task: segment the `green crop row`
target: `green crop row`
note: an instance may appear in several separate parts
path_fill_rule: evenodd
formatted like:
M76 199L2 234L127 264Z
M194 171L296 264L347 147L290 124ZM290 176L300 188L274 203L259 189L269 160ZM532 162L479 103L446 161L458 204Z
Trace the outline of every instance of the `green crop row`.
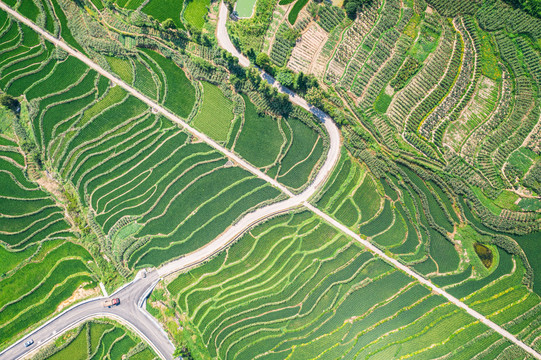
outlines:
M185 72L171 60L169 60L160 54L150 50L144 50L145 54L152 58L164 72L166 74L165 84L166 82L166 93L164 105L173 112L184 118L186 118L190 113L195 102L195 90L189 79L186 76Z
M231 100L225 97L221 90L216 86L204 81L203 85L204 93L200 113L194 118L193 123L195 127L215 140L220 142L226 141L233 119L233 108Z
M0 213L8 216L1 219L2 232L0 236L0 241L12 247L19 247L42 241L52 237L56 234L68 230L69 226L64 219L61 209L55 206L54 201L44 192L36 188L35 184L30 183L24 176L22 169L3 159L0 159L0 167L4 188L0 209ZM15 154L19 152L8 151Z

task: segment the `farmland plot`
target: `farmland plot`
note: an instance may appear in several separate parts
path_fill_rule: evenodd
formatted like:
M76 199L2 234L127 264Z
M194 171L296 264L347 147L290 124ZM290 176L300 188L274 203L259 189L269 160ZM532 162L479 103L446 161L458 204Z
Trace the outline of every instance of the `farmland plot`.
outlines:
M340 96L367 126L384 144L445 164L454 175L463 178L471 186L482 187L485 196L493 201L502 189L512 187L517 189L530 183L524 179L525 173L515 166L513 156L522 146L539 152L538 125L539 120L538 87L541 76L539 65L540 55L537 46L539 20L518 11L511 16L512 10L502 1L493 1L474 17L476 6L458 6L459 1L447 4L435 0L427 2L432 8L418 3L388 0L370 2L353 21L346 19L338 8L325 5L313 6L311 10L314 17L294 47L288 66L295 71L310 72L336 89ZM510 206L500 216L503 222L513 219L534 219L539 217ZM516 23L504 21L501 14L520 21ZM501 33L502 26L509 26L509 33ZM513 35L521 32L530 34L526 37Z
M500 190L520 185L536 155L523 157L539 147L535 132L539 114L539 53L528 35L514 36L512 31L539 36L518 24L499 27L487 19L493 1L474 17L465 5L452 20L433 11L442 7L442 1L428 0L435 8L427 8L424 2L384 0L369 3L354 22L321 5L306 37L326 40L311 71L329 84L331 96L346 98L349 110L369 129L344 142L362 162L344 157L315 205L538 349L539 329L539 297L522 284L531 285L532 266L525 259L536 259L535 246L524 247L526 255L502 242L499 234L475 224L468 214L470 202L476 209L474 216L491 220L493 229L501 225L521 232L537 229L539 214L516 210L517 192ZM221 358L395 358L488 357L525 355L487 328L370 254L308 213L282 216L253 229L229 250L168 284L179 306L213 356ZM7 55L4 69L35 57L10 73L1 89L31 99L31 119L36 141L55 176L71 181L89 213L91 226L122 271L158 265L201 247L250 209L278 198L280 193L227 161L223 156L177 128L74 59L56 53L18 25L0 45ZM311 177L327 147L325 136L298 112L290 118L273 118L263 113L262 98L250 93L243 98L244 107L235 107L236 121L224 120L219 134L227 146L291 189L299 191ZM109 67L118 75L187 120L193 119L202 98L190 80L196 78L157 51L144 49L128 61L108 60ZM285 66L290 52L310 54L310 46L277 41L267 48L275 64ZM275 4L257 3L263 15L254 28L251 38L257 52ZM494 263L487 269L471 250L470 234L494 251ZM503 76L481 64L483 42L494 43ZM185 48L212 62L211 48L192 44ZM113 359L127 352L108 346L96 351ZM312 19L292 13L288 21L306 26ZM18 254L11 256L6 269L11 272L19 262ZM70 34L64 16L60 34L68 41ZM36 17L34 7L23 1L25 15ZM486 41L480 26L497 30ZM20 155L8 154L9 162L23 164ZM242 50L246 50L243 34L236 33ZM137 2L120 0L116 3L128 8ZM384 167L386 155L392 156L393 166ZM202 2L192 2L196 16ZM294 5L299 11L306 3L300 0ZM533 244L533 239L522 238L523 244ZM368 137L385 142L386 149ZM256 22L241 19L236 25ZM352 130L344 124L344 137ZM480 205L491 213L478 211Z
M373 141L351 137L352 154L362 158L379 179L378 191L368 191L363 200L373 220L363 219L364 207L354 200L366 192L357 190L369 184L372 176L362 176L350 167L334 177L316 204L339 221L360 233L430 277L443 273L460 274L467 268L464 250L453 238L464 222L456 193L468 198L467 207L473 207L477 216L492 229L496 229L522 241L529 260L525 283L531 284L531 273L539 273L538 256L532 253L532 245L538 237L540 215L532 208L519 205L537 201L519 197L538 193L537 188L526 174L532 171L539 156L539 112L540 56L537 45L539 20L517 10L513 16L511 8L501 1L493 1L476 14L477 6L460 2L427 1L428 7L417 2L385 0L367 4L354 20L344 19L339 9L325 5L311 6L313 18L293 49L289 67L294 70L311 72L333 89L369 132L378 139L378 146ZM428 167L421 166L411 173L406 168L391 176L381 176L388 169L378 167L379 156L367 155L373 149L376 153L385 147L434 162ZM420 179L413 173L427 171L432 165L452 174L453 181L443 175L437 185L429 182L430 176ZM384 199L373 215L371 196ZM359 132L356 126L345 126L344 134ZM512 23L511 18L522 22Z
M152 264L156 266L172 258L193 251L218 234L250 208L279 196L278 192L241 169L229 166L223 156L203 143L192 143L187 135L170 126L166 120L152 115L139 101L123 95L120 102L109 105L99 116L89 119L94 127L84 126L74 129L75 135L70 142L57 147L57 153L65 154L56 164L63 175L74 183L86 205L92 209L95 219L109 242L120 228L134 221L143 226L139 233L117 242L111 246L124 257L117 259L127 261L131 253L129 267ZM94 132L101 127L101 132Z
M171 18L176 26L183 30L184 26L181 20L181 13L184 3L183 1L167 0L150 0L142 9L143 12L156 18L161 22L165 21L166 19ZM135 0L131 0L130 2L136 1Z
M314 64L315 66L315 61L319 56L323 46L327 40L328 35L317 23L311 25L305 33L301 36L293 50L287 65L289 68L297 72L312 73Z
M130 268L152 265L156 266L197 249L218 235L249 210L275 199L280 195L279 191L241 169L231 165L219 152L180 131L168 121L156 115L142 102L130 96L118 86L110 86L109 81L90 70L80 61L69 56L60 60L50 57L51 65L44 66L39 73L44 75L37 83L28 81L25 77L36 78L36 71L28 71L17 78L17 90L13 95L25 94L27 100L32 102L32 128L37 143L56 176L67 180L74 186L83 206L89 210L90 223L105 248L109 249L118 263ZM122 79L161 100L164 105L180 116L187 117L192 111L195 101L195 89L182 69L173 62L155 51L143 50L134 61L110 58L107 63ZM19 234L20 240L10 240L14 245L27 241L24 234ZM45 213L53 223L61 214ZM59 225L50 226L51 233L58 232ZM38 229L39 221L26 217ZM10 84L4 84L4 89L10 93ZM300 159L289 166L293 167L305 159ZM119 231L129 224L130 231ZM17 23L13 22L17 31L21 31ZM18 50L13 48L14 59ZM307 156L306 162L315 161ZM25 36L26 42L34 39Z
M203 101L200 113L194 118L194 126L198 129L217 141L226 141L229 133L233 118L233 105L231 101L223 95L222 91L216 86L204 81L203 86L204 90Z
M369 171L347 155L343 155L339 165L316 203L318 207L352 229L367 237L372 241L398 256L404 261L413 265L417 270L426 275L456 271L460 263L460 259L447 232L453 232L451 212L456 217L452 206L444 207L441 203L450 202L443 191L435 192L436 184L429 188L417 175L404 166L402 179L404 184L400 184L391 176L377 180Z
M57 176L72 183L84 207L89 210L91 226L116 262L129 269L151 265L156 266L197 249L218 235L245 213L277 198L281 194L264 182L233 166L221 155L206 145L178 130L167 121L155 115L141 102L129 96L118 86L111 87L107 81L70 56L58 59L51 56L50 63L40 70L41 79L36 83L25 80L26 76L37 79L35 71L23 74L18 78L16 95L23 94L32 102L32 125L36 141ZM302 113L295 118L278 120L258 115L254 105L245 97L246 112L233 145L236 151L294 190L304 187L314 174L327 145L326 133L306 114ZM119 77L160 101L178 115L186 118L192 113L197 93L182 68L156 51L145 49L130 59L107 58L108 65ZM268 156L252 156L254 139L270 140ZM208 116L209 107L219 96L208 87L208 98L194 124ZM274 126L274 136L262 136L271 122ZM221 136L230 130L225 124ZM119 231L125 227L133 230Z
M288 118L277 119L261 113L247 96L243 95L245 110L242 122L237 133L231 135L236 140L231 144L232 149L252 164L263 169L267 174L297 192L309 183L320 163L324 161L322 157L328 145L327 135L313 117L306 112L299 110Z
M188 1L183 15L187 23L198 29L202 29L205 23L205 18L208 11L208 7L210 6L210 0L192 0Z
M192 84L186 76L185 72L176 65L173 61L169 60L157 52L149 50L144 50L145 54L152 58L165 74L165 90L161 93L166 94L164 105L179 116L185 118L190 114L195 101L195 91Z
M168 285L168 289L196 329L211 356L223 359L282 358L304 359L315 358L324 354L327 358L378 356L415 356L419 358L432 358L451 354L458 349L474 354L501 342L501 337L470 317L363 250L335 230L309 214L301 213L277 218L257 227L222 254L204 265L178 277ZM518 321L526 327L533 317ZM477 294L485 299L483 292Z
M459 219L452 199L437 183L422 180L411 168L400 166L400 182L394 180L394 175L388 174L377 181L379 186L365 192L370 195L385 192L384 206L370 220L360 224L359 232L375 243L411 266L417 271L502 326L528 341L533 341L538 324L534 319L538 316L540 297L522 284L526 271L519 256L512 256L500 247L491 246L494 256L493 266L486 270L473 249L473 242L478 241L486 244L491 242L491 236L483 235L472 229L466 231ZM371 179L371 174L364 169L364 175L359 175L361 167L353 160L344 155L328 183L316 205L343 223L355 229L364 212L363 202L356 208L351 205L367 179ZM509 344L502 345L502 340L497 340L490 348L501 346L508 348ZM489 344L495 341L493 335L485 334L479 338L491 338ZM466 338L473 328L460 330ZM458 234L449 234L458 225ZM433 349L426 354L442 354ZM422 358L431 358L436 355L423 355Z

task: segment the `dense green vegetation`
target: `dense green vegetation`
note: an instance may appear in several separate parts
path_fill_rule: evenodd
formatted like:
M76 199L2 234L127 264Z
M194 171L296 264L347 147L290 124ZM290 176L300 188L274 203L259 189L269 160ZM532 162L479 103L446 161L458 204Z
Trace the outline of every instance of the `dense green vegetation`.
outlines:
M308 0L297 0L290 11L288 15L288 20L291 25L294 25L297 19L299 12L305 7L308 2Z
M287 118L283 119L272 117L261 112L247 95L243 95L245 110L243 116L242 123L236 133L231 135L236 140L229 145L236 152L251 163L262 168L271 176L292 189L299 190L304 187L314 174L314 170L322 160L327 140L326 135L313 117L304 111L298 111Z
M2 230L0 236L0 308L0 327L1 331L0 344L5 345L14 337L57 311L58 306L72 295L76 289L84 287L90 289L96 286L94 258L83 247L70 241L73 237L70 226L63 216L63 211L48 194L26 178L23 170L26 164L16 143L6 141L0 153L0 176L2 184L0 192L0 226Z
M191 0L187 2L186 8L183 14L185 20L190 24L197 29L202 29L205 22L205 17L208 11L208 6L210 6L210 0Z
M170 61L161 55L153 51L145 50L145 53L150 56L167 75L165 81L165 101L164 105L180 116L186 118L190 113L195 101L195 91L193 86L186 76L185 72L172 61Z
M197 143L162 118L155 116L141 101L129 96L119 87L112 87L94 72L86 70L81 62L69 57L54 67L50 76L43 78L39 87L26 83L27 89L20 89L28 100L38 100L37 114L32 120L32 127L39 148L55 173L72 183L84 209L91 209L90 225L100 240L100 245L106 247L125 275L133 267L157 265L196 249L216 236L248 210L277 197L279 192L238 168L226 166L227 160L203 143ZM159 94L166 106L184 118L191 114L196 98L195 89L181 68L155 51L146 50L140 57L146 63L145 71L152 71L163 87ZM109 65L124 81L133 82L131 61L109 58ZM50 225L47 230L59 232L61 213L53 214L45 213ZM140 225L136 232L117 237L118 230L135 221ZM5 240L9 244L21 246L26 241L24 233ZM142 89L152 88L148 75L146 82L139 83ZM170 221L171 217L178 219L180 213L184 214L182 222ZM28 221L35 222L33 218L27 217ZM60 77L57 73L70 75Z
M183 1L167 0L149 0L147 4L142 8L142 11L147 14L152 16L157 19L161 22L164 22L168 19L172 19L175 25L180 29L184 28L183 24L180 17L181 13L184 3ZM132 2L133 0L129 1Z

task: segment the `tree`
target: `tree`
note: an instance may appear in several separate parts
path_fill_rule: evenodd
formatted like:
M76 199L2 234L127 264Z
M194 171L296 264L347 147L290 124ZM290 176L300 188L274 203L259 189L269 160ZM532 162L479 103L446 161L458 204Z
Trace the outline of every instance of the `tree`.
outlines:
M539 0L503 0L515 8L521 9L525 11L527 13L531 15L536 17L541 18L541 1Z
M231 13L234 11L234 7L235 1L233 0L225 0L224 2L227 8L228 8L228 12Z
M256 59L256 54L253 48L251 48L246 52L246 56L251 60L249 61L254 62ZM239 47L238 45L237 47Z
M194 359L189 349L185 343L182 343L181 345L176 348L173 354L174 357L180 356L184 359L186 360L190 360Z
M175 29L177 28L175 23L174 22L170 17L163 22L163 27L166 29Z
M193 59L192 57L192 62L200 68L204 70L205 71L211 71L215 69L215 67L209 62L205 60L200 58L194 57Z
M527 187L533 191L538 194L541 194L541 161L537 160L531 168L525 177L523 181L523 185Z
M293 87L294 81L294 75L291 71L286 69L287 70L282 70L277 74L276 79L279 83L286 87L291 88Z
M312 87L306 92L305 99L306 101L316 107L321 108L323 105L323 101L324 95L322 90L318 88L314 87Z
M357 4L353 1L349 1L344 4L344 9L350 19L355 19L357 15Z
M104 5L106 8L113 9L114 7L114 0L106 0L104 1Z
M293 88L302 94L306 93L310 88L315 87L319 87L319 85L317 79L314 75L306 75L302 72L300 72L296 74L294 81Z
M297 73L295 78L294 81L294 86L293 84L294 89L300 92L303 92L303 94L306 90L306 78L304 73L302 72L298 72L300 73Z
M261 52L257 54L255 63L261 68L269 73L272 69L271 60L267 54L263 52Z
M278 93L277 90L274 99L280 114L285 117L288 117L289 115L293 110L292 104L289 100L289 96L283 93Z
M300 31L295 29L289 28L286 31L282 32L282 37L289 41L294 43L300 35Z

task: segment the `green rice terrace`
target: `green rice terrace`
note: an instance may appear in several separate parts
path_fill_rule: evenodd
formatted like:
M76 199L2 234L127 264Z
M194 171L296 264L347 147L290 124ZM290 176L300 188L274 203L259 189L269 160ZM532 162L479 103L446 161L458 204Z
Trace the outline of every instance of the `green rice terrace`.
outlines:
M541 2L537 0L185 0L0 0L0 359L279 359L541 359Z

